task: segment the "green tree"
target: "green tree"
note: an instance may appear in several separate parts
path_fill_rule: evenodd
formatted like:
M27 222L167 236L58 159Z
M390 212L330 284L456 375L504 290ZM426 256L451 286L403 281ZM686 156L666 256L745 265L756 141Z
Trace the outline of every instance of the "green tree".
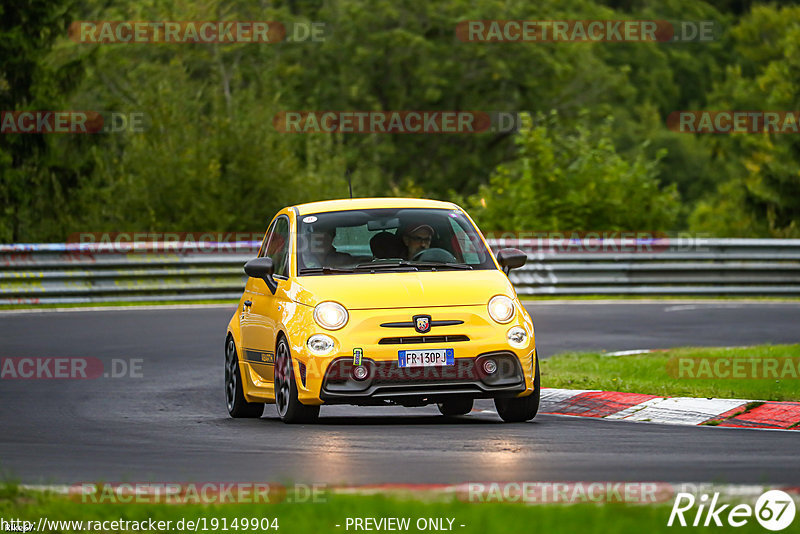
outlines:
M507 0L450 0L434 3L415 0L300 0L256 3L245 0L185 2L162 0L86 0L80 4L32 2L3 7L0 89L4 109L89 109L147 113L146 132L87 136L3 136L0 140L0 240L63 240L70 232L99 230L258 230L281 205L348 195L346 176L352 176L355 195L402 195L469 200L484 217L507 229L509 212L517 227L663 230L684 228L688 219L697 230L750 235L793 235L796 216L796 169L800 155L792 136L695 136L668 131L664 121L669 112L687 109L798 109L796 8L755 7L753 2L686 0ZM459 110L555 113L526 133L500 132L448 135L284 134L271 123L276 113L290 110ZM725 30L716 42L692 43L467 43L455 37L458 22L479 19L625 19L714 20ZM266 44L77 44L66 37L68 19L85 20L267 20L326 23L325 41Z
M552 113L547 117L539 116L536 126L531 122L515 137L518 153L517 159L499 166L486 184L468 202L483 228L495 230L578 231L585 230L637 231L672 228L679 208L679 199L674 185L662 190L656 180L658 160L648 161L643 155L643 148L634 158L624 157L617 153L611 139L611 120L594 129L581 127L565 130L559 122L557 113Z
M80 58L65 63L46 61L49 50L59 35L65 32L70 20L69 11L72 2L61 0L33 0L24 2L4 2L0 7L0 111L10 111L28 109L56 109L63 100L62 95L73 87L81 72ZM17 241L32 234L29 229L35 225L45 211L53 212L61 208L65 189L69 189L81 171L82 158L54 159L49 156L47 138L38 134L0 134L0 241Z
M719 164L729 170L728 179L698 205L691 219L692 228L699 231L712 231L720 235L743 235L785 237L800 237L800 174L797 170L800 163L800 142L796 133L763 133L716 136L706 141L716 153ZM800 110L800 7L786 7L758 6L732 30L737 53L742 59L741 64L728 68L724 79L710 96L711 106L717 109L791 111Z

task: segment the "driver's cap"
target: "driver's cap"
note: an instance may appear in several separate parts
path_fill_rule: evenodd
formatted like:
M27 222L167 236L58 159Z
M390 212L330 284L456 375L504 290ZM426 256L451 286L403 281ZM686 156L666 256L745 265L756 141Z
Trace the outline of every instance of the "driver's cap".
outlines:
M435 234L434 229L430 225L424 224L420 224L415 226L410 226L405 230L404 234L409 235L414 233L421 229L425 230L432 236Z

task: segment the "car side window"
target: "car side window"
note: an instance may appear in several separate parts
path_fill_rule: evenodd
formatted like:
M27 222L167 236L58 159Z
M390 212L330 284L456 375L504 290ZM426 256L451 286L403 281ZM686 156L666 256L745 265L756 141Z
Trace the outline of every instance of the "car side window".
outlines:
M274 268L274 275L285 278L288 277L289 261L289 222L287 217L281 216L275 221L269 234L269 238L265 256L272 258Z
M459 223L452 219L450 219L451 226L454 238L454 248L457 248L465 263L473 265L482 263L482 258L478 251L476 244L460 225Z
M271 234L275 226L274 221L270 226L265 234L261 245L259 249L258 258L266 257L267 247L268 242Z

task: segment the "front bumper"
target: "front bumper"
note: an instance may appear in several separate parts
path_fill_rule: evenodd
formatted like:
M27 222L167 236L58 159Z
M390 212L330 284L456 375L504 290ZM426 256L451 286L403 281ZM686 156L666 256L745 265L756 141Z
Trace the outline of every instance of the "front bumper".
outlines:
M520 305L516 318L501 326L489 319L485 306L456 306L436 308L369 310L351 310L349 323L339 331L327 332L314 326L297 332L288 332L298 383L298 399L305 404L382 404L388 401L411 403L426 399L428 404L445 397L462 396L474 397L522 396L533 391L535 360L535 343L532 320ZM400 368L398 364L398 350L446 348L454 350L454 365L438 367ZM414 314L428 314L434 320L456 321L460 324L436 326L422 337L411 328L386 327L386 324L407 321ZM315 333L325 333L335 340L335 349L329 356L316 356L310 353L304 342ZM518 349L510 347L506 340L506 331L515 326L523 326L529 334L529 345ZM366 380L358 381L352 377L353 353L357 348L363 353L362 361L371 370ZM493 378L482 375L480 363L487 357L495 358L499 367Z
M516 395L525 390L525 376L517 355L507 351L487 352L473 358L460 358L455 360L453 366L400 368L396 361L376 361L365 358L361 363L370 371L364 380L356 380L351 372L354 366L352 358L338 358L331 363L324 378L320 397L327 403L367 404L382 403L386 401L425 404L439 401L456 396L467 396L475 398L499 396L503 394ZM483 363L490 359L496 363L497 369L493 374L485 373Z

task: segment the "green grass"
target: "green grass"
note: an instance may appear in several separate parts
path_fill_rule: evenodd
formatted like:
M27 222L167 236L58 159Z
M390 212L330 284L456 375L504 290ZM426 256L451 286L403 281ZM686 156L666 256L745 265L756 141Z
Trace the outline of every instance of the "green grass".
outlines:
M265 534L270 532L290 534L356 532L353 528L345 530L346 518L365 518L409 517L412 525L406 532L421 532L414 527L418 518L454 518L452 533L463 534L527 533L533 531L554 534L579 532L585 534L673 532L677 530L696 530L666 526L672 502L645 505L605 504L570 504L528 505L516 503L472 503L440 498L433 502L382 496L333 495L325 498L324 502L306 503L200 505L152 504L94 504L77 502L62 496L21 490L13 486L0 489L0 517L7 519L21 519L38 524L40 517L52 520L153 520L173 521L206 518L207 532L222 532L222 528L210 529L210 520L226 518L229 524L235 518L278 518L279 530L257 530ZM765 530L752 518L744 527L736 529L737 532L761 532ZM103 530L103 532L121 532L121 530ZM229 533L242 532L228 528ZM63 528L63 533L76 531ZM783 532L797 531L791 527Z
M676 378L674 363L669 364L673 372L669 373L668 362L674 357L717 357L768 358L800 357L800 345L761 345L741 348L679 348L661 352L623 356L608 356L601 353L568 353L541 360L542 387L574 389L597 389L611 391L642 393L665 396L709 397L780 401L800 400L800 379L787 378L778 380L772 378L764 379Z

